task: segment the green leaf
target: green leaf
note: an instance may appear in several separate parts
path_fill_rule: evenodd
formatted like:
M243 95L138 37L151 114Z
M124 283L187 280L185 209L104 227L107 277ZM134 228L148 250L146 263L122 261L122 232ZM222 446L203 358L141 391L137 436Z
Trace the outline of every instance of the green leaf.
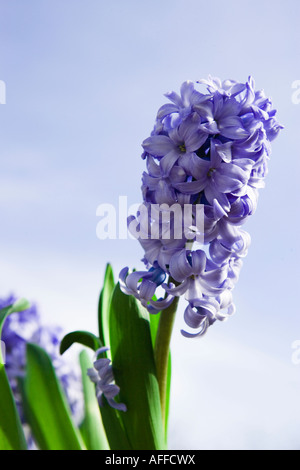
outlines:
M7 377L4 366L0 363L0 393L1 397L0 404L0 450L26 450L27 446L19 415L15 403L13 396Z
M168 423L169 411L170 401L171 379L171 352L169 353L168 364L167 378L166 395L166 403L165 430L165 437L167 443L168 427ZM161 312L160 312L156 314L151 314L149 315L150 319L150 324L151 336L153 348L154 348L155 344L156 335L159 323Z
M78 343L88 347L95 351L102 346L100 341L98 337L88 331L78 330L65 335L61 342L60 347L60 353L62 354L71 347L74 343Z
M22 426L13 395L5 370L4 363L5 358L2 358L2 353L0 347L0 397L1 395L0 404L0 450L23 450L27 449L27 445ZM30 305L26 300L22 299L14 304L5 308L0 311L0 340L1 337L3 325L7 316L13 313L28 309Z
M150 324L150 328L152 343L154 349L155 343L156 335L159 323L161 312L160 312L156 314L150 314L149 316Z
M125 428L132 448L136 450L152 450L165 448L161 414L161 406L152 345L148 312L138 302L133 296L128 296L122 293L117 283L112 297L110 313L110 337L111 351L115 380L120 389L119 400L127 405L127 412L120 413Z
M167 381L166 392L166 396L165 415L165 437L166 443L167 445L168 431L168 422L169 414L170 402L171 382L171 375L172 371L171 364L171 352L169 355L168 362Z
M36 345L29 343L27 345L27 372L23 384L23 395L26 417L38 445L41 450L81 450L85 448L78 430L73 423L70 410L67 401L60 383L56 376L55 370L47 353L43 349Z
M103 423L106 433L109 444L111 450L132 450L133 448L130 443L128 438L127 433L122 420L121 415L124 412L119 412L119 411L110 407L105 398L103 400L104 404L100 409L101 414Z
M27 300L23 299L20 299L13 304L1 310L0 311L0 337L1 337L3 325L5 320L10 314L20 312L29 308L30 308L30 304Z
M108 450L109 448L99 409L98 402L96 397L95 386L87 375L87 369L94 367L86 350L83 350L79 356L82 374L82 378L84 399L84 419L80 429L84 439L86 446L88 450Z
M104 345L109 346L109 320L110 304L111 298L115 285L114 279L113 270L110 264L107 264L104 279L104 283L101 292L99 300L98 311L99 335L100 339Z

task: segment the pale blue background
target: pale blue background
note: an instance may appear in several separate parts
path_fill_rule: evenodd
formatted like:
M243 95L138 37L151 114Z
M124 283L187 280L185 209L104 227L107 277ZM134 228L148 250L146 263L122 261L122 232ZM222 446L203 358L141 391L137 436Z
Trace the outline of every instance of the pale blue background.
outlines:
M127 195L130 204L139 202L141 178L145 163L140 159L142 141L150 134L158 107L167 101L162 94L173 89L177 91L184 79L196 80L210 75L245 81L250 73L255 78L257 88L264 88L278 110L278 117L285 129L274 143L266 189L261 191L258 210L246 226L252 237L252 243L234 294L237 314L226 323L215 325L203 339L193 341L180 337L184 302L178 314L173 340L173 395L170 424L170 448L182 449L300 449L300 366L292 363L292 342L300 338L299 299L299 161L300 106L292 103L292 82L300 79L300 34L299 29L300 3L295 0L280 1L256 0L242 2L235 0L208 2L193 0L112 1L90 0L0 0L0 77L7 85L6 105L0 105L0 293L2 297L12 291L38 302L45 322L60 323L69 331L76 328L96 330L96 305L106 262L112 262L116 273L124 266L141 267L142 252L137 242L130 240L98 240L96 236L96 207L102 203L117 203L119 195Z

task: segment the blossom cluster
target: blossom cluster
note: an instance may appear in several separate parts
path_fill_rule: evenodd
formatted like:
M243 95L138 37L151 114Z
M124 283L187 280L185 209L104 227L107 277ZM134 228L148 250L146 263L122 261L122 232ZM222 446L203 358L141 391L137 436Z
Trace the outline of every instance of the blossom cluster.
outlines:
M184 335L190 337L201 335L217 320L224 320L235 311L231 292L238 280L243 258L247 253L251 237L240 227L257 208L259 189L263 187L271 151L271 142L278 134L282 126L277 122L271 100L265 96L264 91L255 91L254 79L250 76L246 83L210 78L196 82L197 86L191 81L183 82L180 93L170 92L165 95L171 101L159 108L153 132L142 144L144 151L142 157L146 161L147 169L143 174L142 181L143 206L149 208L146 222L151 229L150 235L137 237L144 250L144 260L147 270L130 272L127 267L120 272L120 286L124 293L135 295L152 314L164 309L173 302L175 296L184 295L188 303L184 314L185 322L192 332L182 331ZM175 205L182 207L192 205L192 217L195 223L185 228L183 219L183 233L181 237L163 237L165 227L160 218L167 209L169 213L169 227L175 226L172 209ZM145 223L145 211L139 211L135 217L131 217L129 221L135 220L142 234ZM203 206L202 225L197 221L195 216L198 205ZM204 93L195 88L205 85ZM162 295L157 294L162 289Z
M51 326L47 326L43 324L40 314L36 305L33 303L29 309L9 315L4 324L2 332L2 339L5 345L5 368L15 399L22 422L26 427L26 418L23 412L22 399L18 389L18 379L24 377L26 369L26 347L27 343L33 343L43 348L49 355L57 376L60 381L64 391L75 422L79 424L83 416L83 401L80 371L75 368L73 363L61 356L59 352L59 347L63 334L62 328L56 325ZM12 304L17 300L15 296L11 295L6 298L0 299L0 310ZM30 435L27 440L31 443Z
M113 408L122 411L127 411L126 405L115 401L115 397L120 393L120 389L114 382L114 377L112 365L110 359L103 357L98 358L98 356L104 353L109 350L109 347L100 347L95 353L96 359L93 363L93 368L89 368L87 373L91 381L96 384L96 394L98 402L101 407L104 405L103 400L103 396L105 397L109 405Z

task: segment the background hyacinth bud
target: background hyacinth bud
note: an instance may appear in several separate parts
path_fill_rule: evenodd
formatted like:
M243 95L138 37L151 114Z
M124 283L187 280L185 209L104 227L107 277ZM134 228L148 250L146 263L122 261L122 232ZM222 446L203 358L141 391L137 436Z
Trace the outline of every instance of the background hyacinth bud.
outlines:
M82 421L83 405L82 388L80 371L76 369L76 365L59 354L59 348L60 342L63 336L63 330L58 326L47 326L43 323L37 307L34 303L30 308L21 312L11 314L5 321L2 333L2 340L5 345L5 367L8 379L10 383L22 422L27 431L26 420L23 410L21 395L18 388L18 378L23 377L25 373L26 361L26 347L27 343L33 343L41 347L46 351L50 358L57 376L60 381L64 391L75 422L78 424ZM0 310L12 304L16 301L16 297L12 295L6 298L0 299ZM28 444L30 447L34 446L30 432L27 433Z
M93 368L88 369L87 373L91 381L96 384L96 394L99 406L103 406L103 395L107 400L108 404L113 408L123 411L127 411L126 405L122 403L117 403L114 398L119 394L120 389L114 382L114 377L112 364L110 359L103 357L98 358L98 356L107 351L110 347L103 347L98 349L95 353L95 360L93 364Z
M209 77L196 83L187 81L182 84L179 94L172 92L165 94L170 102L160 107L152 133L142 144L144 151L142 157L147 163L142 179L143 211L129 218L129 226L135 219L135 225L140 227L138 238L144 250L144 260L147 270L128 274L128 268L123 269L120 274L120 284L123 291L138 298L152 314L168 307L176 296L184 295L188 303L184 315L187 326L194 332L182 331L188 337L201 335L217 320L224 320L235 311L231 293L238 279L243 259L247 252L251 237L240 227L257 208L259 189L264 187L271 150L270 142L276 137L282 127L275 118L276 112L262 90L256 91L253 78L249 77L245 83ZM175 204L179 210L178 214L182 216L186 207L191 205L192 223L189 232L182 230L182 237L175 236ZM170 207L169 218L170 237L166 237L166 222L162 219L167 210L166 205ZM196 206L202 206L202 225L195 219ZM162 296L158 295L158 287L163 290ZM182 228L186 224L183 217ZM199 233L202 238L199 244Z

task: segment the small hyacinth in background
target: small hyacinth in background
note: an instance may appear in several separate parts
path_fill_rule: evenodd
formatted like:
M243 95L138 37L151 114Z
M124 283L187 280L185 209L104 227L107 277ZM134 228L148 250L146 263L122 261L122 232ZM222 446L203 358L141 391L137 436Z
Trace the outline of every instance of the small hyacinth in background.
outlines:
M125 404L116 402L114 398L119 394L120 389L117 385L113 383L114 381L113 368L112 370L111 360L106 357L98 358L98 356L108 351L110 347L101 347L95 352L96 359L93 364L93 368L88 369L87 373L91 381L96 384L96 394L98 402L100 407L103 406L103 396L107 399L108 404L113 408L122 411L128 411Z
M88 368L93 364L85 349L79 353L79 361L61 356L60 349L63 334L62 327L55 325L45 325L36 305L31 305L25 300L12 295L0 300L0 330L1 340L0 363L0 450L64 450L107 449L107 444L93 387L87 375Z
M37 345L45 350L50 358L58 378L62 386L75 422L79 425L82 420L83 412L83 407L82 386L80 374L80 370L73 361L68 361L60 355L59 348L61 339L63 338L63 329L57 325L47 326L42 322L41 316L36 305L32 304L30 308L18 313L11 314L7 319L3 327L2 334L2 340L5 345L5 367L9 382L11 386L21 419L22 423L26 430L28 443L30 447L34 446L32 435L28 432L29 428L23 408L21 393L17 382L24 377L26 372L26 349L28 342ZM11 295L5 299L0 299L0 310L13 304L17 301L16 295Z
M70 393L78 383L73 371L66 370L62 358L57 355L58 334L56 330L45 329L40 323L35 308L12 298L0 304L0 332L7 346L7 365L0 364L0 447L22 449L27 447L22 428L22 421L27 423L34 440L40 449L162 450L167 448L169 407L171 395L171 364L170 341L179 299L183 296L187 303L184 314L186 327L181 333L187 338L201 337L216 320L225 320L235 312L232 293L238 279L243 258L247 253L250 242L250 235L241 227L256 210L259 189L263 187L271 151L271 143L283 127L277 122L271 100L261 91L256 91L251 77L244 83L210 78L196 82L183 82L179 95L172 91L166 95L170 102L159 108L152 133L142 144L146 169L142 176L142 203L137 214L128 218L129 230L136 236L144 250L145 270L122 269L116 283L111 265L107 264L98 304L98 334L82 330L70 332L60 342L61 355L76 343L93 350L92 359L84 348L79 355L83 395L83 416L79 424L72 415L75 406Z

